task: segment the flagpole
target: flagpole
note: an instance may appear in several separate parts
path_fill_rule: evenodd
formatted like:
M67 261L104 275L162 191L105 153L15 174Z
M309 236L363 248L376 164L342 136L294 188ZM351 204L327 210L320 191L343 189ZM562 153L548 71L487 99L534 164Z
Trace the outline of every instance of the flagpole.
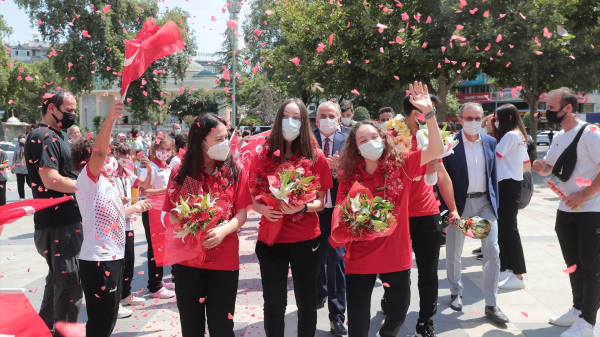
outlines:
M237 121L236 86L236 76L237 42L236 31L239 24L237 24L238 14L240 12L241 8L240 0L234 0L232 1L228 1L228 5L227 7L230 14L230 19L236 22L235 29L232 29L232 56L233 64L232 71L233 69L232 79L233 83L232 100L232 112L231 125L232 129L236 128Z

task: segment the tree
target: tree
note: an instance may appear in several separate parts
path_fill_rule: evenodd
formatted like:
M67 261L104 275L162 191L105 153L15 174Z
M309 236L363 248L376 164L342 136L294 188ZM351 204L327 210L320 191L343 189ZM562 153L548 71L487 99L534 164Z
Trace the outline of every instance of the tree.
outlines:
M494 77L498 87L513 87L529 105L531 134L535 143L537 132L538 104L543 93L566 85L576 90L584 91L600 87L600 50L592 48L592 43L600 38L600 22L597 9L590 1L578 0L567 2L555 0L538 0L524 2L516 1L486 2L490 9L489 23L496 36L502 35L502 39L489 50L489 57L493 57L494 61L487 64L485 69L486 73ZM568 31L568 35L562 36L558 34L558 26L564 27ZM506 16L499 20L501 14Z
M5 45L3 40L3 36L8 36L12 33L12 29L6 25L3 15L0 15L0 47L2 50L0 53L0 106L5 106L8 101L8 84L10 76L11 67L11 63L10 50L5 49Z
M151 18L160 11L156 2L128 0L113 2L111 7L96 7L84 1L70 0L61 1L47 0L15 0L19 7L27 10L32 22L38 22L38 27L43 38L53 43L54 48L50 55L56 69L61 75L69 77L69 88L75 92L86 92L94 89L94 83L98 83L103 88L121 80L125 48L124 39L133 39L146 20ZM147 121L155 120L157 113L164 109L163 88L169 76L178 81L183 79L191 54L196 49L195 38L189 35L190 27L187 22L190 14L178 8L168 10L155 20L160 26L170 19L179 25L186 47L182 52L164 58L153 63L141 78L131 84L128 91L128 109L131 110L135 119ZM86 31L89 37L83 36Z
M356 108L355 109L354 120L357 121L371 120L371 116L368 111L367 108L360 106Z
M217 114L219 110L219 104L218 99L215 94L206 92L204 88L200 88L194 91L185 91L173 99L168 109L170 114L181 119L188 116L195 117L203 113L213 113Z
M101 116L96 115L93 119L93 124L96 131L98 131L100 128L100 124L101 126L103 122L103 118Z

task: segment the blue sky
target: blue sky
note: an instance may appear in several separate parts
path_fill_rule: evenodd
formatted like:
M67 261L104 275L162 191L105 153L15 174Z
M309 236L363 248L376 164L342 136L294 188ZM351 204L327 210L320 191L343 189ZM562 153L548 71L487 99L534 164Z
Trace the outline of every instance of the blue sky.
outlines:
M199 53L211 53L219 51L223 38L222 34L226 28L226 24L229 19L229 12L223 13L221 9L228 2L225 0L165 0L160 3L161 10L168 6L169 8L180 7L189 12L191 15L190 23L195 23L192 27L195 33ZM14 0L0 0L0 11L7 23L13 30L13 34L6 40L10 44L19 42L23 43L31 40L33 34L38 33L36 26L29 21L29 17L26 11L18 7ZM241 17L245 17L249 4L242 5ZM211 21L211 15L218 19L215 23ZM243 39L240 39L240 47L243 43Z

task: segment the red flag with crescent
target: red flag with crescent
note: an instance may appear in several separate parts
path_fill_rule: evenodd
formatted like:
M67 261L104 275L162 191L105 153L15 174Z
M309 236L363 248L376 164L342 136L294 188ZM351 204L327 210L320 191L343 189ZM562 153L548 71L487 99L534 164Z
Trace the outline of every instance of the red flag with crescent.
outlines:
M3 225L13 222L24 216L46 208L58 205L68 200L72 200L72 195L59 198L37 199L30 199L11 203L0 207L0 233L1 233Z
M123 100L128 88L131 83L140 77L153 62L164 57L180 51L185 48L185 44L182 38L179 27L172 20L165 23L162 27L154 23L152 18L148 18L144 24L142 29L133 40L125 40L126 47L123 73L121 87L121 95Z

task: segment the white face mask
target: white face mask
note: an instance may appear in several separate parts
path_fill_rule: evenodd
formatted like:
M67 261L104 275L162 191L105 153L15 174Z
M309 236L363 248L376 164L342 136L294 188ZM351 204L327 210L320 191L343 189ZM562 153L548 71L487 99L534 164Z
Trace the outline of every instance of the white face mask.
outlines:
M330 134L334 133L337 129L338 125L338 123L337 119L333 119L327 118L325 119L321 119L319 120L320 124L319 127L321 131L322 132L326 134Z
M352 122L352 118L341 118L341 122L346 126L350 126Z
M385 130L387 130L387 126L386 125L387 121L380 123L380 127L384 129Z
M209 147L208 151L205 150L206 154L212 159L218 161L225 161L229 155L230 149L229 145L227 140L223 140L225 141L221 142ZM208 145L205 141L204 143L208 146Z
M19 142L22 144L25 144L26 140L25 138L21 138L20 140L19 138Z
M373 161L377 161L382 156L384 148L383 143L381 138L377 138L369 141L369 142L363 144L358 147L361 152L361 155L365 158Z
M175 134L181 134L181 129L175 129Z
M126 167L127 168L131 167L132 163L132 159L130 158L119 158L117 161L122 167Z
M171 155L171 153L169 150L169 152L161 150L157 150L156 153L157 160L158 159L162 161L166 161Z
M284 139L288 141L292 141L296 139L299 135L300 134L300 130L301 122L297 120L295 120L291 118L285 118L283 119L282 120L282 127L283 135Z
M103 168L105 173L108 177L112 177L116 174L117 170L118 167L117 162L114 157L110 157L106 160L105 160Z
M495 121L494 124L497 130L499 127L499 121Z
M477 135L480 131L481 127L481 122L476 121L473 121L469 122L464 122L463 124L463 128L465 132L469 135L473 136Z

